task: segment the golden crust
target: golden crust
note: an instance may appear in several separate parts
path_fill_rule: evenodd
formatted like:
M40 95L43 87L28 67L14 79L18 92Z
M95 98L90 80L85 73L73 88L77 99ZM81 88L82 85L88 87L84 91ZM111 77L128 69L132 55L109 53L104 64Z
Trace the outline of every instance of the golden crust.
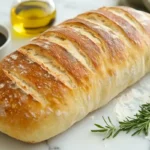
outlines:
M3 69L13 74L19 78L20 78L32 87L42 95L45 100L45 101L49 101L52 106L55 105L53 106L57 105L58 102L63 103L61 104L66 103L63 101L64 97L64 93L67 93L68 91L67 87L64 86L61 82L57 80L51 75L36 63L30 61L27 57L22 54L18 52L15 52L9 56L5 57L7 58L3 60L2 65ZM12 59L13 54L14 55L18 57L17 58L16 60ZM33 72L34 70L34 74Z
M149 57L150 53L149 48L150 34L149 25L150 27L149 15L130 8L120 7L113 7L113 12L111 8L102 8L96 11L91 11L80 15L73 19L67 21L45 32L33 40L27 45L22 47L15 52L6 57L0 64L0 131L22 141L29 142L40 142L56 135L66 130L76 122L82 119L90 112L106 104L119 93L137 81L147 73L150 71L150 61ZM118 9L126 15L119 15L117 11Z
M125 20L122 18L118 16L117 16L114 14L105 10L102 10L100 9L96 11L92 11L79 15L78 17L82 16L83 15L87 15L87 16L91 14L95 14L106 19L108 21L114 25L117 26L118 30L121 30L123 34L125 34L130 40L131 41L136 45L141 46L142 40L141 42L140 36L137 30L130 24Z
M106 7L101 8L105 10L112 11L113 9L113 12L118 12L118 15L119 13L121 17L122 14L128 17L129 19L130 20L136 24L131 24L136 26L137 25L138 25L137 28L138 26L137 30L139 28L143 31L141 32L145 32L145 30L141 23L134 17L132 17L134 16L127 11L127 10L122 7L108 7L110 8Z
M44 70L37 64L28 59L27 57L16 51L10 55L5 58L2 62L0 66L0 123L0 131L1 131L17 139L27 142L33 143L42 141L47 135L47 131L45 130L45 126L49 126L49 132L53 137L60 130L56 131L52 128L56 127L55 123L60 124L61 119L59 119L59 115L64 116L63 118L67 122L59 126L63 126L68 123L65 118L70 110L75 110L71 107L67 108L72 102L68 100L67 96L69 95L73 96L72 92L59 81L55 80L55 78L49 74ZM5 72L16 76L24 81L37 90L43 97L46 101L44 106L38 99L34 99L34 93L27 94L27 90L25 86L21 88L15 80L7 75ZM44 123L47 125L40 125ZM41 136L39 133L43 132ZM49 121L53 119L53 122ZM69 113L72 114L72 112Z
M42 113L43 109L40 103L37 102L32 96L25 93L20 89L18 88L16 84L9 79L4 73L2 70L2 66L0 64L0 86L1 84L0 93L0 131L1 131L13 137L18 138L20 137L20 133L23 134L25 134L25 132L30 133L27 131L32 131L32 129L36 128L36 124L34 124L38 119L39 121L42 116L41 111Z
M150 15L141 11L138 11L134 9L127 7L125 7L121 6L123 7L120 6L119 8L127 12L135 18L143 27L150 37L150 27L149 29L150 23Z
M0 116L4 118L7 117L9 122L9 124L13 124L15 121L20 122L22 121L21 126L23 126L27 127L28 124L22 119L26 118L27 121L30 117L35 117L35 118L39 115L38 112L42 107L32 96L25 93L20 89L17 87L16 83L10 80L5 74L2 70L1 66L0 69L0 82L1 86L0 95L0 105L1 109L2 107L6 109L2 111ZM34 112L34 114L33 114L30 112Z
M118 24L124 31L126 34L130 39L131 40L136 44L140 46L141 46L141 42L142 44L141 40L140 35L137 29L132 26L131 24L122 18L106 10L104 10L100 8L99 11L99 12L110 19L114 22Z
M66 28L60 27L62 28L57 27L59 28L54 28L49 31L48 31L45 33L43 33L43 36L47 37L54 33L59 34L64 37L70 40L82 50L92 62L94 66L96 69L100 68L101 65L99 59L100 51L98 46L88 38L87 37L80 34L74 30L70 28Z
M57 44L47 41L49 40L41 39L36 39L31 42L31 44L25 46L22 48L26 49L34 47L35 50L42 55L50 59L55 59L71 76L76 80L77 84L80 84L80 86L86 82L84 81L88 82L88 76L90 73L83 65L67 51L62 47Z
M91 23L88 21L77 18L69 20L68 20L61 25L67 24L72 25L79 25L81 27L87 28L88 31L94 34L94 36L95 36L101 40L103 40L104 44L104 47L106 47L102 50L100 51L105 51L106 48L109 52L107 53L110 55L110 59L116 59L120 60L124 59L125 55L124 57L125 44L119 39L119 36L118 39L116 34L111 31L107 32L108 31L104 31L106 30L102 28L97 28L96 24L92 23ZM116 36L115 38L113 37Z

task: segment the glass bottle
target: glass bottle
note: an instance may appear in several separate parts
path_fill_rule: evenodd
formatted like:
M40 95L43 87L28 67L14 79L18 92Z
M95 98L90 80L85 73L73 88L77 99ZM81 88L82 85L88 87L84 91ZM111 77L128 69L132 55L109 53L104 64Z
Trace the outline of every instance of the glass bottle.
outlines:
M42 32L46 30L54 22L56 15L56 10L55 5L53 0L15 0L12 6L11 13L11 22L14 30L19 33L22 34L26 35L37 34Z

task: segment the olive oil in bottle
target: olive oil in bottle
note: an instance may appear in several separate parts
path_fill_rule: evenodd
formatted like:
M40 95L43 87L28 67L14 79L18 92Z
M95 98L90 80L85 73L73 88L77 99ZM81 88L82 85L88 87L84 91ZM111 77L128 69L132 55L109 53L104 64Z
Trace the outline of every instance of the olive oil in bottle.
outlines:
M56 11L55 6L52 0L45 1L41 0L26 0L28 1L23 1L21 2L17 5L12 8L11 13L11 22L14 30L19 33L25 35L37 34L42 32L46 30L54 21L56 16Z

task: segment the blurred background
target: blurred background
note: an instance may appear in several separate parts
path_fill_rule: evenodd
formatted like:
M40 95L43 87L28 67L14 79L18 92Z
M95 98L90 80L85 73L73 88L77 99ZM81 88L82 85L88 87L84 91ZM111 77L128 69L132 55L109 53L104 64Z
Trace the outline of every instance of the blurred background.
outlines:
M144 1L150 1L148 0L92 0L94 1L88 0L54 0L55 5L56 3L57 13L57 17L56 22L58 23L66 19L74 16L78 14L86 11L90 9L95 9L99 7L106 6L123 5L131 6L140 9L144 9L142 10L148 11L144 5ZM0 20L8 20L9 18L10 11L12 4L14 0L2 0L4 1L0 1ZM22 0L17 0L20 1Z
M150 2L149 0L92 0L94 1L88 0L54 0L54 2L56 6L56 17L54 22L53 25L55 25L69 18L72 18L78 14L92 9L96 9L103 6L111 6L122 5L129 6L142 10L147 11L149 10ZM0 23L3 24L9 28L11 32L12 37L11 50L7 53L9 53L24 44L27 43L32 36L26 36L19 34L16 33L12 28L11 16L10 14L11 10L16 2L22 2L22 0L2 0L4 1L0 1ZM52 0L46 0L50 2Z

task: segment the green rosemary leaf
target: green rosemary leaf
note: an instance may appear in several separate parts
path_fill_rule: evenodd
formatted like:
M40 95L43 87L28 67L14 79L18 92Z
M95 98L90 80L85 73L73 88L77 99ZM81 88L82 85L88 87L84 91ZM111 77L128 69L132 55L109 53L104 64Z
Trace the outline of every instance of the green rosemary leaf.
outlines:
M93 132L106 132L108 130L105 129L101 129L103 130L90 130Z
M115 127L110 118L109 116L107 119L107 120L103 117L102 117L106 125L104 126L98 125L100 124L95 124L96 127L100 128L100 130L90 130L93 132L103 132L107 133L104 135L106 135L104 139L109 139L107 138L113 137L113 138L117 136L120 132L124 132L129 133L130 131L134 131L133 132L132 136L141 134L142 133L147 136L148 134L149 129L150 125L150 103L148 103L140 106L140 109L137 114L135 114L133 118L131 117L126 117L126 119L122 121L119 122L119 126Z
M103 140L107 139L111 137L113 133L112 131L109 131L108 135L103 139Z
M101 130L91 130L91 132L101 132ZM105 130L104 132L106 132Z
M121 129L118 130L114 133L113 138L115 138L121 131Z
M109 116L108 119L111 125L114 126Z
M140 134L141 130L140 128L139 130L135 131L132 135L132 136Z
M97 127L100 128L104 128L104 127L98 124L93 124Z
M108 128L109 128L109 124L107 122L104 117L102 117Z

